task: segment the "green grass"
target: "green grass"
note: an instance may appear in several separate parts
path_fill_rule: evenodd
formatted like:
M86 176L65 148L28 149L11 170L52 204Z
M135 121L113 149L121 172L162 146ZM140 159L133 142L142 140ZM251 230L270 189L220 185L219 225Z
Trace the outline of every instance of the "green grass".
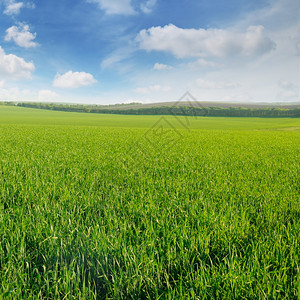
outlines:
M35 110L0 106L0 299L299 299L300 163L300 119L191 118L178 120L172 117L144 116L93 115ZM183 128L184 122L189 122L189 130Z
M8 106L0 106L0 124L43 125L60 125L83 126L115 127L128 128L148 128L153 126L162 116L140 116L101 114L96 114L78 113L54 111L43 110ZM295 128L300 128L300 119L284 118L275 119L273 118L238 118L216 117L182 117L164 116L165 119L170 121L173 126L177 128L184 128L187 126L192 129L215 129L226 130L233 129L240 130L263 129L286 128L292 127ZM166 122L165 127L170 127Z

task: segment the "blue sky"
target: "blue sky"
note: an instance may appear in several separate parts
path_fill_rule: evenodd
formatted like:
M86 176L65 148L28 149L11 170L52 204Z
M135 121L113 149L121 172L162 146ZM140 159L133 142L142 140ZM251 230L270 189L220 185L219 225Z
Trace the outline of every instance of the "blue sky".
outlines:
M204 0L55 0L48 1L25 0L0 0L0 100L63 102L108 104L112 103L176 101L188 90L196 99L204 101L253 102L299 102L300 66L300 4L298 0L230 0L226 1Z

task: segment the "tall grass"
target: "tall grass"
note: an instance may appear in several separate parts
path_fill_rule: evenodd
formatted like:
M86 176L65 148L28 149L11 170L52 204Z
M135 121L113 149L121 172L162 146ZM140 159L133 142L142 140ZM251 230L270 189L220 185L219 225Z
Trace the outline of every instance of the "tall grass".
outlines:
M200 130L180 131L180 137L172 147L156 146L143 137L145 130L141 129L76 126L42 126L2 125L0 132L0 298L9 299L297 299L299 295L299 278L300 136L298 131L238 131ZM176 132L169 131L168 136L175 138Z

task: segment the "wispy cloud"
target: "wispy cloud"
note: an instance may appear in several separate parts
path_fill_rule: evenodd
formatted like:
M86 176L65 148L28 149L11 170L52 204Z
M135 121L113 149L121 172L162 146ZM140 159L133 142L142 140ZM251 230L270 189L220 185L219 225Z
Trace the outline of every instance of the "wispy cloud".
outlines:
M201 58L197 60L190 63L188 63L188 67L195 69L204 68L220 68L224 66L223 64Z
M5 8L3 13L11 16L20 14L20 10L23 8L35 8L35 4L31 2L15 2L15 0L7 0L5 1L4 2Z
M140 94L145 94L153 92L159 93L160 92L167 92L171 91L171 87L169 86L153 85L152 85L148 87L143 87L137 88L133 91Z
M132 57L136 50L135 46L130 45L126 45L128 46L119 46L119 49L116 50L111 53L101 61L101 67L103 70L108 69L112 69L119 72L120 73L125 73L132 67L130 62L128 62ZM127 39L125 43L128 43ZM129 36L128 39L130 38ZM123 40L122 43L124 42Z
M106 69L112 67L114 67L129 56L128 54L122 53L117 52L115 53L114 53L105 58L101 63L101 68Z
M202 89L221 89L236 88L238 85L235 83L227 81L212 81L201 78L198 78L196 81L197 86Z
M54 101L58 99L59 97L59 95L55 92L51 90L40 90L38 94L38 100L41 101Z
M154 70L160 70L158 71L165 70L169 70L173 69L173 67L169 65L159 63L155 63L153 67Z
M22 89L18 87L2 88L0 86L0 94L2 99L13 101L22 101L26 100L27 101L31 101L34 99L36 99L36 93L29 89Z
M136 13L131 4L131 0L85 0L89 3L95 3L99 5L100 9L104 10L106 14L111 15L117 14L122 15L131 15Z
M153 9L156 4L157 0L147 0L147 1L141 4L140 7L141 11L147 14L152 12Z
M90 3L94 3L98 4L100 9L104 11L108 15L129 15L127 16L138 14L138 12L141 12L145 14L148 14L152 12L157 2L157 0L144 0L140 1L140 3L134 5L131 0L86 0L86 2Z

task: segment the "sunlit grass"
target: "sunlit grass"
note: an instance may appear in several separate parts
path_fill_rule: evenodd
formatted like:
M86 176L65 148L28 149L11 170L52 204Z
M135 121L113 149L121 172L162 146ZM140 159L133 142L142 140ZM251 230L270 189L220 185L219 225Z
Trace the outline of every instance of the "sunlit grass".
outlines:
M147 130L140 128L107 128L100 126L87 126L71 124L67 116L64 125L38 125L40 119L30 119L37 123L29 126L24 116L23 122L0 125L0 298L11 299L299 299L299 279L300 135L299 131L252 130L254 125L243 131L229 130L232 119L223 125L226 130L199 129L168 131L160 144L160 136L144 135ZM276 128L276 120L272 120L269 128ZM91 122L85 114L75 114L86 118L84 122ZM171 139L177 141L168 148ZM284 121L278 120L279 128ZM153 137L158 140L151 144Z

